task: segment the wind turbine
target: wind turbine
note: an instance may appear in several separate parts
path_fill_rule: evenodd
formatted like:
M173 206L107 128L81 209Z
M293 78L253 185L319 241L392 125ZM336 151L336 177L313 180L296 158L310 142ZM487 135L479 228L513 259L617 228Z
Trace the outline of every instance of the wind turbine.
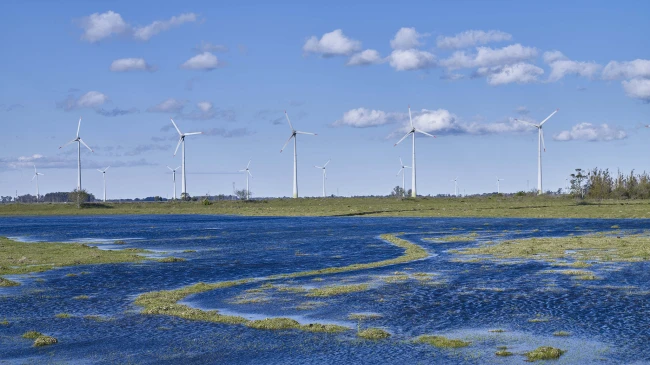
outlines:
M79 136L81 120L81 116L78 123L77 135L76 133L76 138L72 140L60 147L58 148L60 149L72 143L77 142L78 146L78 180L77 191L81 191L82 187L81 180L81 163L80 158L81 144L82 144L92 152L94 152Z
M497 192L499 195L500 191L500 181L502 181L505 179L499 179L497 175L496 179L497 183Z
M250 171L249 167L251 162L250 158L249 161L245 169L239 170L239 172L245 172L246 174L246 200L248 200L250 199L249 180L249 175L251 178L253 177L251 172Z
M288 121L290 127L292 131L292 133L290 137L280 151L281 153L291 140L293 137L294 141L294 161L293 182L293 198L298 198L298 191L297 168L297 134L318 135L314 133L297 131L293 127L288 116L287 112L285 110L285 115Z
M455 179L449 181L453 181L454 183L455 188L454 191L454 195L457 196L458 196L458 186L457 182L458 178L457 176Z
M322 167L320 166L314 166L315 168L322 169L323 179L323 197L326 197L326 190L325 181L327 177L326 174L326 168L327 164L332 160L328 160Z
M172 118L169 118L177 131L179 135L179 139L174 155L175 156L181 144L183 145L182 152L182 191L181 198L185 198L187 196L186 185L186 181L185 158L185 137L190 135L194 135L203 134L200 132L182 133L175 123Z
M36 180L36 192L37 192L36 196L36 200L38 203L40 195L39 192L38 176L41 175L41 176L45 174L39 173L37 172L36 167L34 164L34 169L35 173L32 179L32 182L35 178Z
M545 152L545 147L542 127L544 123L548 120L555 114L560 110L557 109L551 113L547 118L542 121L539 125L521 120L515 119L516 121L520 121L533 126L538 129L538 195L541 195L543 191L542 188L542 146Z
M409 112L409 117L411 129L404 137L397 142L394 146L396 146L400 143L410 135L412 135L412 190L411 195L413 198L417 197L416 186L416 165L415 142L415 136L416 132L435 138L435 136L420 130L414 127L411 115L410 104L408 108Z
M178 168L172 169L171 167L167 166L167 167L171 172L172 170L173 178L173 200L176 200L176 177L175 179L176 172L181 166L176 167Z
M101 172L103 176L103 201L106 202L106 179L105 175L106 171L111 167L109 166L103 170L97 169L97 171Z
M400 165L401 167L396 176L399 176L400 172L402 175L402 182L403 196L406 196L405 183L405 171L403 171L407 168L412 168L403 164L403 162L400 156Z

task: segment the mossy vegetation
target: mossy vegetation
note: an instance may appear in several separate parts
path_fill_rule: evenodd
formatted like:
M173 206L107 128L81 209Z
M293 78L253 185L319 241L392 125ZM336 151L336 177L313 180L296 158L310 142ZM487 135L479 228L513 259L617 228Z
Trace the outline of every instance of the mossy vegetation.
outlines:
M43 335L42 333L35 331L27 331L29 332L25 332L21 337L27 339L35 339Z
M451 339L441 336L426 335L422 335L415 339L415 343L423 343L431 345L440 348L460 348L469 346L472 343L458 339Z
M170 256L171 257L167 257L159 259L156 261L163 263L167 263L182 262L187 261L185 260L187 259Z
M571 333L566 331L557 331L553 333L553 336L563 337L567 337L571 335Z
M392 335L388 332L379 328L368 328L358 332L357 335L359 337L370 340L379 340L388 338Z
M74 317L71 314L67 313L59 313L54 316L57 318L64 319Z
M549 360L561 358L559 357L566 352L566 351L548 346L543 346L531 351L527 352L524 354L527 358L528 361Z
M55 338L50 336L45 335L41 335L34 340L34 342L33 346L37 347L46 346L54 344L55 344L59 341Z
M349 330L349 328L331 324L323 324L313 323L302 325L298 321L288 318L283 318L268 318L261 320L248 321L245 325L251 328L266 330L281 330L294 329L315 332L337 333Z
M81 295L73 297L73 299L78 300L85 300L89 299L89 296L87 295Z
M123 240L117 240L112 243L118 245L123 245L127 243Z
M491 329L489 330L488 331L488 332L497 333L503 333L507 331L503 329Z
M18 286L21 285L17 282L1 277L0 278L0 287L9 287Z
M340 295L368 290L369 286L368 284L354 284L350 285L332 285L319 288L311 289L305 296L312 297L326 297Z
M353 320L359 320L359 321L376 319L384 317L380 314L376 313L352 313L348 315L348 319Z
M470 242L475 241L478 236L478 233L472 233L465 235L451 235L440 237L427 238L423 238L425 241L441 243L448 242Z
M504 350L499 350L495 352L496 357L497 356L500 356L505 357L514 355L513 354L513 353L507 350L503 349Z

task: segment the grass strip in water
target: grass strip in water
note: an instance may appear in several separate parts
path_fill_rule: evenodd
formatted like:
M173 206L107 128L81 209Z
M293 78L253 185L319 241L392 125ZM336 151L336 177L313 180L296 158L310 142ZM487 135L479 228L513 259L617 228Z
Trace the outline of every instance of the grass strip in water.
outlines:
M356 336L366 339L371 340L379 340L388 338L391 336L388 332L378 328L370 328L359 331Z
M561 358L559 357L566 352L566 351L548 346L543 346L531 351L524 354L527 358L528 361L549 360Z
M27 339L35 339L43 335L42 333L35 331L27 331L29 332L25 332L21 337Z
M440 348L460 348L469 346L471 342L464 341L457 339L451 339L441 336L426 335L422 335L415 339L415 343L424 343Z
M20 284L20 283L7 279L0 277L0 287L6 287L19 286Z
M369 286L368 284L354 284L352 285L334 285L317 288L309 290L306 296L311 297L326 297L340 295L368 290Z
M475 241L479 234L475 233L469 233L471 234L463 235L451 235L440 237L427 238L423 238L424 241L435 242L439 243L448 242L470 242Z
M42 335L35 339L33 346L38 347L39 347L50 345L55 344L59 341L55 338L50 336Z

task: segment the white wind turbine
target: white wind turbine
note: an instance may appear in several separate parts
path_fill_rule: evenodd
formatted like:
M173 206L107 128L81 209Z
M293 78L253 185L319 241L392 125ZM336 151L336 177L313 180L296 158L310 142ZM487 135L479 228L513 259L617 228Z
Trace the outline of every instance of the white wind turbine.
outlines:
M454 183L454 195L457 196L458 196L458 186L457 182L458 178L457 176L455 179L449 181L453 181Z
M239 170L239 172L245 172L246 176L246 200L248 200L250 199L249 180L249 175L251 179L253 177L251 172L250 171L249 167L251 162L250 158L249 161L245 169Z
M402 182L403 196L406 196L405 183L405 169L410 168L412 167L404 165L403 161L402 160L400 156L399 161L400 159L400 165L401 167L396 176L399 176L401 172L402 176Z
M101 172L103 176L103 202L106 202L106 171L111 167L109 166L103 170L97 169L97 171Z
M297 131L293 127L288 116L287 112L285 110L285 115L289 123L292 133L290 137L280 151L281 153L293 137L294 141L294 160L293 181L293 198L298 198L298 191L297 168L297 134L318 135L314 133Z
M499 195L500 191L500 181L504 181L504 179L499 179L497 175L496 179L497 187L497 192Z
M36 200L38 203L40 197L39 188L38 176L40 176L44 175L44 174L37 172L36 167L34 164L34 169L35 173L32 179L32 182L35 178L36 180L36 192L37 192L36 196Z
M545 147L542 127L545 122L550 119L553 115L559 111L559 109L557 109L552 113L538 125L533 123L528 122L521 120L515 119L516 121L520 121L533 126L538 129L538 195L541 195L543 191L542 188L542 149L543 147L545 152Z
M94 152L79 136L81 120L81 116L78 123L77 135L76 133L76 138L72 140L60 147L58 148L60 149L72 143L77 142L78 146L78 182L77 189L79 192L82 188L81 179L81 165L80 158L81 144L82 144L92 152Z
M178 168L172 169L171 167L167 166L167 167L171 172L172 170L173 178L173 200L176 200L176 176L175 178L176 172L181 166L176 167Z
M173 120L173 119L169 118L177 131L179 135L179 139L174 155L175 156L181 144L183 145L182 152L182 162L181 166L182 168L182 192L181 197L183 198L187 195L186 186L186 180L185 157L185 137L190 135L194 135L203 134L200 132L182 133Z
M323 183L323 193L322 191L323 197L326 197L326 190L325 181L327 177L326 172L326 167L330 161L329 159L322 167L320 166L314 166L315 168L322 169Z
M412 135L412 190L411 195L413 198L417 197L416 184L416 165L415 142L415 136L416 132L435 138L435 136L420 130L414 127L411 115L410 104L408 108L409 112L409 117L411 129L404 137L397 142L394 146L396 146L400 143L410 135Z

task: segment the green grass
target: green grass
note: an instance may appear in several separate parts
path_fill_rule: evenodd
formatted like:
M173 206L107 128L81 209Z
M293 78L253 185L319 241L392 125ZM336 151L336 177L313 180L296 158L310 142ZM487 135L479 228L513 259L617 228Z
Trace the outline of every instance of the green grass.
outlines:
M59 313L54 316L57 318L65 319L73 317L71 314L67 313Z
M457 339L450 339L442 336L422 335L415 339L415 343L424 343L440 348L460 348L469 346L471 342L464 341Z
M167 263L182 262L187 261L183 258L171 257L172 256L168 257L167 257L159 259L156 261L163 263Z
M85 300L89 299L89 296L85 295L81 295L73 297L73 299L78 300Z
M479 234L475 233L470 233L472 234L462 235L450 235L442 237L430 238L425 238L422 240L433 242L470 242L475 241Z
M539 218L650 218L650 200L611 200L576 202L573 198L544 196L504 197L484 197L396 199L392 198L322 198L276 199L257 201L216 201L209 205L203 205L199 202L154 202L87 204L80 210L73 204L0 204L0 216L67 215L154 214L216 214L262 216L413 216L436 217L516 217Z
M368 290L369 286L368 284L355 284L353 285L334 285L317 288L309 290L306 296L311 297L326 297L340 295Z
M42 335L35 339L33 346L37 347L46 346L54 344L55 344L59 341L55 338L50 336Z
M547 346L543 346L531 351L524 354L527 358L528 361L549 360L556 359L561 358L559 357L567 351Z
M27 331L29 332L25 332L21 337L27 339L35 339L43 335L42 333L35 331Z
M353 320L368 320L381 318L384 317L380 314L372 313L352 313L348 315L348 319Z
M498 350L500 351L496 351L495 354L497 356L507 357L508 356L512 356L513 354L512 352L505 350Z
M366 339L371 340L379 340L388 338L391 336L388 332L378 328L370 328L359 331L356 336Z
M0 287L7 287L18 286L21 284L19 283L14 281L1 277L0 278Z
M322 324L314 323L303 325L293 319L285 318L265 318L267 319L260 320L248 321L245 325L251 328L267 330L281 330L294 329L315 332L337 333L349 330L349 328L341 326L329 324Z
M553 336L562 337L566 337L571 335L571 333L570 332L562 331L558 331L553 333Z

